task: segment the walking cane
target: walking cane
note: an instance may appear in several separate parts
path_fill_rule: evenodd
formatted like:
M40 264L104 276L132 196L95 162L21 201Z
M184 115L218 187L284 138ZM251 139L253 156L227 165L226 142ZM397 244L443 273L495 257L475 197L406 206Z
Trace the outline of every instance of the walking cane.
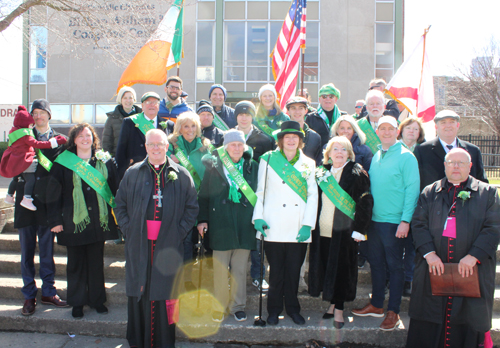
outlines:
M264 237L261 232L260 239L261 243L260 248L260 261L261 265L260 270L260 275L259 298L259 317L254 322L254 326L258 326L265 327L267 322L262 319L262 313L263 291L263 285L262 285L264 278L263 272L264 268ZM264 183L263 202L264 206L266 192L267 180L267 174L269 162L271 156L270 152L268 158L266 165L265 179ZM268 228L264 227L264 231Z
M198 242L195 247L198 247L198 258L200 263L199 274L198 290L197 307L197 309L199 309L200 303L201 287L202 277L203 264L204 252L205 252L204 247L204 237L199 234L198 235ZM207 229L205 228L203 229L204 233L206 233Z

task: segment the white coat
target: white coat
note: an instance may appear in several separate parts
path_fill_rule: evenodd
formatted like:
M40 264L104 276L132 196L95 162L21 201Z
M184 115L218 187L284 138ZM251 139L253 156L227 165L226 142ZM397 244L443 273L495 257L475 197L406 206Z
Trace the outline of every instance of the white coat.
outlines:
M264 203L264 191L267 162L262 159L260 160L258 177L258 185L256 193L258 199L254 209L253 222L257 219L263 219L269 227L266 231L265 241L274 242L280 242L297 243L296 238L300 229L304 224L314 229L316 224L318 201L318 190L315 178L315 161L306 156L300 150L300 155L298 160L293 167L302 172L306 169L303 165L307 165L310 171L310 175L307 179L307 203L287 184L283 181L273 169L269 166L267 172L267 180L265 198ZM312 238L309 238L305 243L310 243ZM257 232L257 238L260 238L260 232Z

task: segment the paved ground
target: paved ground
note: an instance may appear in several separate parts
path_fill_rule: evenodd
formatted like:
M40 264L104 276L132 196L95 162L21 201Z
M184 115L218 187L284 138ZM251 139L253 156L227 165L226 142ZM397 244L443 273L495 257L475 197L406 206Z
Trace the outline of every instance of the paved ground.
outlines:
M5 196L7 192L7 190L11 180L13 179L9 178L5 178L0 176L0 197L3 199Z

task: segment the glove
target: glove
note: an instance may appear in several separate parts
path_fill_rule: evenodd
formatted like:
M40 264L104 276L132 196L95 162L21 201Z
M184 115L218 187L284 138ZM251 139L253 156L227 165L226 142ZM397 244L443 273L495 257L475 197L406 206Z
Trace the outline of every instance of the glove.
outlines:
M306 225L303 225L300 229L296 238L296 240L300 243L306 241L311 235L311 227Z
M267 237L267 235L264 230L269 228L269 227L266 222L262 219L256 219L254 222L254 226L256 230L257 230L265 237Z
M59 135L55 137L56 140L58 145L62 145L66 143L67 141L68 140L64 137L60 135Z

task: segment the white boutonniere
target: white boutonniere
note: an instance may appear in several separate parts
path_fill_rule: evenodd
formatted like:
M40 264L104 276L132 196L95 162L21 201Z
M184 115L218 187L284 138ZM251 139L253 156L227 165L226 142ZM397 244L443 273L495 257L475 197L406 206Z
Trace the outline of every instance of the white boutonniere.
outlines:
M104 163L105 163L112 158L109 152L101 150L100 150L96 152L95 155L96 158Z
M462 206L463 206L466 200L470 199L470 191L460 191L456 196L462 200Z
M168 174L167 178L171 181L174 181L178 179L178 178L177 174L173 171L170 171Z
M315 171L315 175L318 182L319 183L323 182L327 182L329 176L331 176L331 173L322 167L317 167Z
M300 168L301 174L303 178L307 180L310 176L312 173L312 171L310 167L305 163L303 163Z

